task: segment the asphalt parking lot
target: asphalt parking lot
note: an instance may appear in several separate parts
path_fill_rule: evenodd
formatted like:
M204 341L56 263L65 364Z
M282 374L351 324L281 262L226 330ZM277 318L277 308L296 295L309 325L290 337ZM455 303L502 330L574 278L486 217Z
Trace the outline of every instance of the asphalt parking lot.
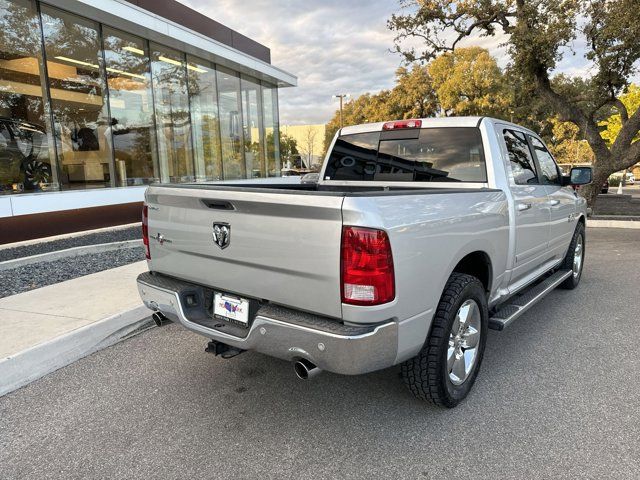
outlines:
M306 383L295 379L291 364L250 352L227 361L204 353L205 339L173 325L151 330L84 359L0 399L0 477L4 479L35 478L475 478L638 478L640 467L640 364L639 347L640 291L640 230L588 229L586 265L581 285L574 291L555 291L504 332L491 331L480 376L470 397L455 410L441 410L414 399L402 384L397 367L355 378L325 373Z

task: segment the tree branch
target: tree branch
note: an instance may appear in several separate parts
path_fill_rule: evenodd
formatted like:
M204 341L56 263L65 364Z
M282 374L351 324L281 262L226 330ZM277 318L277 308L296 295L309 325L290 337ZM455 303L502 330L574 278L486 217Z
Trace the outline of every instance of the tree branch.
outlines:
M621 118L623 124L627 122L629 118L627 109L623 102L618 98L614 99L614 104L618 110L620 114Z
M588 142L597 158L609 158L610 152L601 136L597 125L591 116L587 116L581 109L560 95L552 89L546 70L540 65L535 74L536 86L537 91L547 102L551 106L560 114L563 120L572 122L578 126L584 137Z
M619 157L618 161L613 165L616 171L627 169L640 162L640 141L636 141L629 146L623 156Z
M626 150L628 150L632 143L633 139L637 136L640 129L640 107L622 124L622 127L611 149L612 152L619 158L624 158L627 154ZM633 144L637 145L638 141Z

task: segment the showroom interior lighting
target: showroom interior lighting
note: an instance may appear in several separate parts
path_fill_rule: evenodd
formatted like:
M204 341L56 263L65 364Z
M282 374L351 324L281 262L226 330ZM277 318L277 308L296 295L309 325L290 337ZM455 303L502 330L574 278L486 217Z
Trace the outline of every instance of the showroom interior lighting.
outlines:
M181 66L183 65L182 62L166 57L165 57L161 55L161 56L158 57L160 61L162 61L166 63L169 63L174 65Z
M207 70L201 68L188 64L187 63L187 68L191 70L195 71L199 73L207 73Z
M108 67L107 66L106 70L110 72L115 73L140 79L144 80L145 76L144 75L136 74Z
M78 60L67 57L61 56L55 56L56 59L80 65L98 69L99 67L100 66L91 63Z
M139 55L144 55L144 50L135 47L129 46L124 46L123 49L133 53L135 53Z

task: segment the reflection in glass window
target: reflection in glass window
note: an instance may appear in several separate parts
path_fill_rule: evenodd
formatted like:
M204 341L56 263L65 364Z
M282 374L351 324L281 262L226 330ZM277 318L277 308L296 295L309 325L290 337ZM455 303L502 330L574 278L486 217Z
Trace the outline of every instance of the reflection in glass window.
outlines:
M54 122L58 169L60 174L60 182L65 188L80 188L109 186L112 172L112 151L109 136L104 76L102 70L101 51L97 23L42 4L41 10L47 63L48 81L50 86L51 106Z
M333 148L325 174L325 179L406 182L486 182L486 169L482 141L479 129L475 128L428 128L417 130L374 132L342 136L338 138Z
M508 153L512 174L517 185L538 184L538 180L535 165L525 135L521 132L510 130L504 130L504 138Z
M153 108L149 59L146 43L142 39L114 29L104 27L103 36L106 73L109 90L109 101L111 120L108 125L105 139L112 143L115 159L116 186L122 186L147 184L159 180L155 135L153 120Z
M263 108L264 138L267 176L272 177L280 175L281 167L280 162L279 139L278 110L277 88L263 84L262 88Z
M197 180L222 180L222 166L220 146L220 124L218 114L218 106L216 84L216 73L213 65L206 61L192 56L187 56L187 64L188 86L190 99L191 121L193 134L196 175Z
M431 128L421 129L418 138L414 139L394 137L408 135L400 131L382 133L379 147L377 171L374 176L374 180L399 181L444 181L467 182L487 182L483 146L479 128L451 127L449 128Z
M253 81L243 76L241 80L242 102L242 110L244 141L244 147L247 175L252 178L266 176L266 171L264 151L264 147L260 137L263 131L262 120L262 111L260 86L257 81Z
M549 184L560 184L560 177L556 163L552 156L541 141L534 137L530 136L531 141L534 148L537 159L540 166L543 180L544 183Z
M248 178L246 165L244 159L243 138L240 99L240 80L236 73L219 66L217 72L220 121L222 156L224 167L224 179Z
M186 65L183 54L167 47L151 43L152 59L152 72L157 134L159 163L163 182L186 182L195 180L191 141L189 105L186 76Z
M0 0L0 194L6 194L56 189L55 171L50 164L53 156L50 152L51 139L48 134L51 130L46 109L41 81L41 46L40 27L37 13L30 0Z
M377 151L380 134L379 132L369 132L360 134L344 135L337 139L331 152L325 173L325 180L358 180L373 179L370 177L376 173L377 163Z

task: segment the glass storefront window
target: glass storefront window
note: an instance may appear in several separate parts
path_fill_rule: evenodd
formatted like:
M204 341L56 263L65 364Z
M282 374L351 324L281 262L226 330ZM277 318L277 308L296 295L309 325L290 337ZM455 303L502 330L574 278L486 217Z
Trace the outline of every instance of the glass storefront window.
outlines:
M220 138L220 123L218 113L218 103L216 85L216 71L211 63L193 56L187 56L187 65L188 87L190 100L191 122L194 145L194 151L196 174L196 179L200 181L211 180L222 180L223 172Z
M144 185L154 182L183 182L280 176L277 88L205 59L189 55L35 0L0 0L0 195L65 189Z
M262 103L261 88L259 83L244 76L241 77L242 109L245 160L247 175L252 178L261 177L266 177L266 171L264 149L264 145L261 140L264 130L262 119Z
M159 180L158 164L153 113L153 99L151 88L150 64L146 42L137 37L105 26L103 32L103 39L106 73L109 91L109 108L111 119L107 128L108 132L106 139L111 138L115 160L116 186L143 185Z
M222 67L217 67L217 73L218 91L222 155L225 179L232 179L247 178L247 170L244 157L240 94L240 77L232 71Z
M271 177L276 176L280 176L281 166L280 162L279 141L278 109L277 88L263 83L262 89L263 101L264 140L266 159L267 176Z
M28 192L51 190L57 187L54 169L51 164L52 138L48 135L51 130L46 102L41 80L42 74L40 23L36 10L31 0L0 0L0 194Z
M59 180L64 188L92 188L111 185L113 170L111 143L108 127L109 122L98 23L42 4L41 8L49 88L54 124Z
M195 179L191 140L189 102L187 89L186 66L184 54L164 46L151 43L152 71L158 151L161 176L161 181L176 183L194 181Z

